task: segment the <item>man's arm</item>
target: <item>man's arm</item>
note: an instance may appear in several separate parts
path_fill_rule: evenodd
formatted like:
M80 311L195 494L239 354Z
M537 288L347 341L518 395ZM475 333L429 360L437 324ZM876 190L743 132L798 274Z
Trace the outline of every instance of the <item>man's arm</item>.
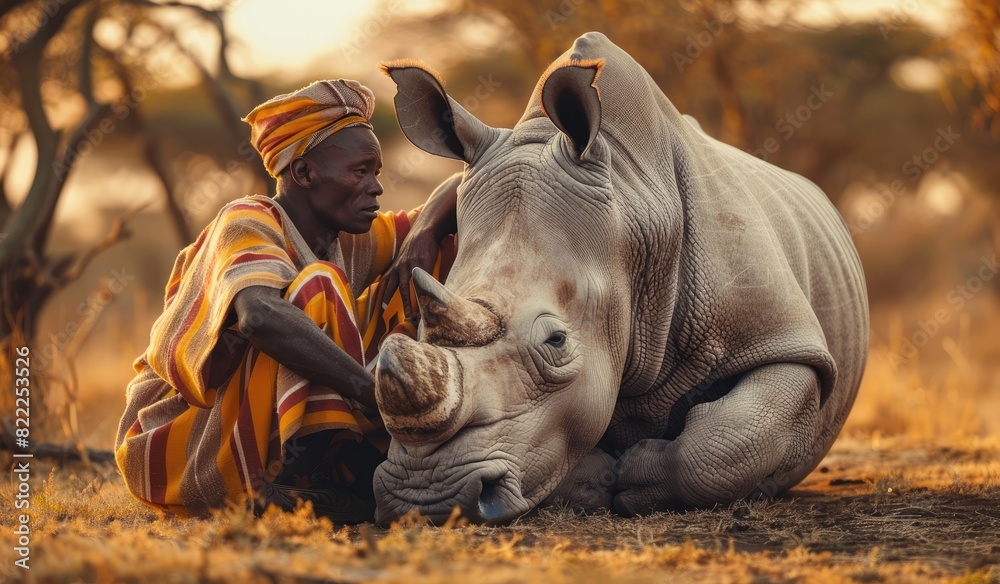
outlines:
M413 269L419 267L431 273L439 253L441 240L457 231L457 189L462 180L462 173L457 173L444 182L431 194L407 235L396 258L384 276L388 280L382 300L384 303L389 301L397 286L401 293L405 314L408 319L413 320L418 314L416 303L410 299L410 281Z
M370 408L375 408L374 379L368 372L330 338L304 312L283 299L279 290L265 286L251 286L237 293L234 299L233 306L238 318L239 331L253 346L311 382L326 386L338 392L344 397L351 398Z
M415 221L407 238L408 240L414 235L430 235L438 242L448 235L456 233L457 227L457 190L462 181L463 173L456 173L444 181L432 192L419 215Z

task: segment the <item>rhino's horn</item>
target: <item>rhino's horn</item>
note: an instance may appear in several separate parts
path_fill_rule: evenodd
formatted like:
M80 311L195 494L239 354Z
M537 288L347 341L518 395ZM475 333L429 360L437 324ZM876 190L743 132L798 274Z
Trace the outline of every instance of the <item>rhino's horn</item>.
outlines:
M493 342L503 335L504 330L499 316L483 304L465 299L449 290L425 271L418 268L413 271L412 281L416 294L421 318L420 341L445 346L483 346Z
M459 370L450 366L447 353L440 348L424 343L417 342L405 335L389 335L379 354L376 375L376 395L380 411L387 430L396 439L409 446L444 440L461 427L461 420L456 419L462 405L463 397Z

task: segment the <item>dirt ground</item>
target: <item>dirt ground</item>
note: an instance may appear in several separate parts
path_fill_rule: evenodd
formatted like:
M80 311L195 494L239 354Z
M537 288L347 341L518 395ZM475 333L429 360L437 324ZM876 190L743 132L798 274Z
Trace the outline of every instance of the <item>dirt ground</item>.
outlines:
M389 582L657 582L960 582L964 584L1000 584L1000 388L995 360L972 352L989 342L950 342L949 361L922 368L915 358L901 366L892 362L895 342L873 348L859 396L834 448L815 471L786 495L771 501L743 502L715 509L625 519L606 513L579 518L559 508L544 509L502 528L467 526L460 519L435 529L412 517L388 530L372 526L339 527L314 517L308 507L291 514L274 510L257 519L242 509L223 510L207 520L185 520L157 514L130 497L114 464L62 464L35 458L31 470L30 571L14 567L15 525L14 472L0 476L0 583L124 583L195 582L255 584ZM82 403L81 433L104 437L88 445L108 449L122 405L120 388L108 392L88 391L89 401ZM11 455L0 448L0 467L11 469Z
M814 473L786 495L773 501L740 503L718 510L662 514L633 521L610 516L562 520L552 511L521 522L520 526L540 534L574 537L587 532L592 546L607 542L622 544L630 537L652 544L680 545L689 540L702 548L779 555L798 547L819 554L828 553L845 563L865 558L875 560L875 564L917 562L946 575L1000 566L1000 465L996 445L957 450L949 447L875 450L855 444L837 447Z
M15 536L8 520L0 528L0 582L235 582L246 583L412 581L441 582L605 581L754 582L1000 582L1000 439L970 439L936 447L908 445L905 441L841 439L816 471L786 496L770 501L739 503L718 509L623 519L610 514L576 517L563 510L549 508L502 528L469 527L459 520L443 528L429 528L416 518L387 530L372 526L338 527L314 518L307 507L294 514L274 512L256 520L241 510L227 510L208 520L181 520L157 515L129 497L113 465L63 465L34 461L30 571L12 568ZM5 478L0 501L0 516L14 517L10 484ZM1 462L9 469L9 455L3 452Z

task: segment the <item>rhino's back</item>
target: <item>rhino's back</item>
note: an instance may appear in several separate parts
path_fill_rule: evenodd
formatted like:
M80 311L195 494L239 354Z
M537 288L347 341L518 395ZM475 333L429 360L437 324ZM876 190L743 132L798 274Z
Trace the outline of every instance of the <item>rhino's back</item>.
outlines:
M669 294L677 294L669 309L669 332L665 338L653 336L633 342L664 342L662 363L653 363L646 380L637 384L623 378L622 393L609 431L615 445L626 446L638 439L663 436L673 423L675 405L713 399L715 385L765 364L787 362L802 363L815 367L823 387L819 442L829 446L852 406L867 355L868 313L863 273L851 237L839 213L818 187L803 177L776 167L711 138L678 116L672 124L673 176L665 182L678 190L683 206L683 232L676 290L652 291L652 303L666 308ZM640 194L639 208L665 199L660 193ZM655 211L647 215L653 233L662 221ZM670 257L651 258L651 265L668 266ZM643 315L656 313L656 308L646 308ZM657 352L644 345L646 355Z
M788 265L798 287L802 292L823 328L830 351L834 356L839 368L853 369L851 356L866 355L869 325L867 297L863 270L847 225L833 204L818 186L802 176L775 166L699 132L717 152L741 173L746 173L733 199L727 203L742 214L764 216L766 229L764 235L769 236ZM737 250L741 256L755 257L752 249ZM747 244L766 248L768 242L763 240Z
M867 298L862 267L846 224L826 195L813 182L713 139L696 128L688 134L690 158L689 226L698 246L711 252L695 261L707 276L701 279L703 290L728 306L720 312L730 312L744 330L744 334L723 333L732 354L740 355L740 344L748 347L742 360L750 365L789 360L808 363L813 358L821 376L832 376L824 398L823 424L836 433L847 415L859 385L867 353L869 324ZM824 350L832 360L832 372L823 361Z

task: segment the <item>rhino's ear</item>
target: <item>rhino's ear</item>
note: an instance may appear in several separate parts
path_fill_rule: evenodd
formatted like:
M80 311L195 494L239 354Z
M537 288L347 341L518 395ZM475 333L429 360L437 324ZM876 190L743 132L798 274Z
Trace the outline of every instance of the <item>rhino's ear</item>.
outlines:
M601 100L596 81L604 64L603 59L592 61L575 61L567 65L552 70L544 81L541 96L543 110L559 130L569 138L576 152L581 158L585 158L599 131L601 119Z
M397 118L403 133L415 146L429 153L444 157L472 162L477 154L492 140L496 131L483 123L447 95L438 76L422 64L407 60L383 63L379 66L398 85L394 101Z

